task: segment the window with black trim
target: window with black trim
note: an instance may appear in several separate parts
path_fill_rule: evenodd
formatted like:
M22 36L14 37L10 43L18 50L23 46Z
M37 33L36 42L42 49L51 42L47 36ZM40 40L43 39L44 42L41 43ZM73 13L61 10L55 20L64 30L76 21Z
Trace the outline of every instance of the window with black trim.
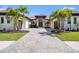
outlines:
M71 24L71 19L72 18L68 17L68 24Z
M10 23L10 17L7 17L7 23Z
M1 17L1 23L4 23L4 17Z
M74 24L78 23L77 22L77 18L75 16L74 18Z

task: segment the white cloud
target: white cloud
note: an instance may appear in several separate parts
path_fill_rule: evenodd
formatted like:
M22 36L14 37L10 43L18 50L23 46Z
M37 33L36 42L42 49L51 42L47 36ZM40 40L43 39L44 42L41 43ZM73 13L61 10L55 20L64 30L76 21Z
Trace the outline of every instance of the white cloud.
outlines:
M76 8L74 7L65 7L62 9L68 8L74 10L76 10Z

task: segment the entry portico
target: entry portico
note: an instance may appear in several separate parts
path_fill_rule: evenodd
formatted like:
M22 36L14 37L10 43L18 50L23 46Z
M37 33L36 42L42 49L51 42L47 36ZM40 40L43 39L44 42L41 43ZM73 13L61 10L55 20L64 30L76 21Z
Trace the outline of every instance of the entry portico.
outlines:
M48 20L46 15L43 15L39 14L41 15L36 15L31 17L31 23L30 27L50 27L49 24L51 22L48 21L49 19Z

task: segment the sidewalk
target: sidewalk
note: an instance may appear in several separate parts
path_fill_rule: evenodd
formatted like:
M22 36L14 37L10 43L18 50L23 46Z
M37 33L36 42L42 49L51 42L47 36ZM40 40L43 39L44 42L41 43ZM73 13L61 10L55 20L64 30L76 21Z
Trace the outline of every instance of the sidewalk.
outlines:
M16 41L0 41L0 50L5 48L9 46L15 42Z
M65 43L75 50L79 51L79 41L64 41Z

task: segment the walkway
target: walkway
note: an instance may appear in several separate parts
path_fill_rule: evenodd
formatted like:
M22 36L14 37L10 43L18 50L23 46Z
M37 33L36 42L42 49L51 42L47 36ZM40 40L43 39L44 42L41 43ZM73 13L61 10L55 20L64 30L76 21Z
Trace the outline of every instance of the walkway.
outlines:
M31 31L19 40L13 44L6 48L1 51L0 52L7 52L12 53L10 52L19 53L17 52L21 53L25 52L23 53L50 53L54 52L61 53L66 52L64 53L70 52L74 52L72 53L76 52L78 51L76 51L70 47L62 41L58 39L58 38L53 35L50 34L52 33L45 31L47 30L43 28L40 28L36 29L28 29Z

